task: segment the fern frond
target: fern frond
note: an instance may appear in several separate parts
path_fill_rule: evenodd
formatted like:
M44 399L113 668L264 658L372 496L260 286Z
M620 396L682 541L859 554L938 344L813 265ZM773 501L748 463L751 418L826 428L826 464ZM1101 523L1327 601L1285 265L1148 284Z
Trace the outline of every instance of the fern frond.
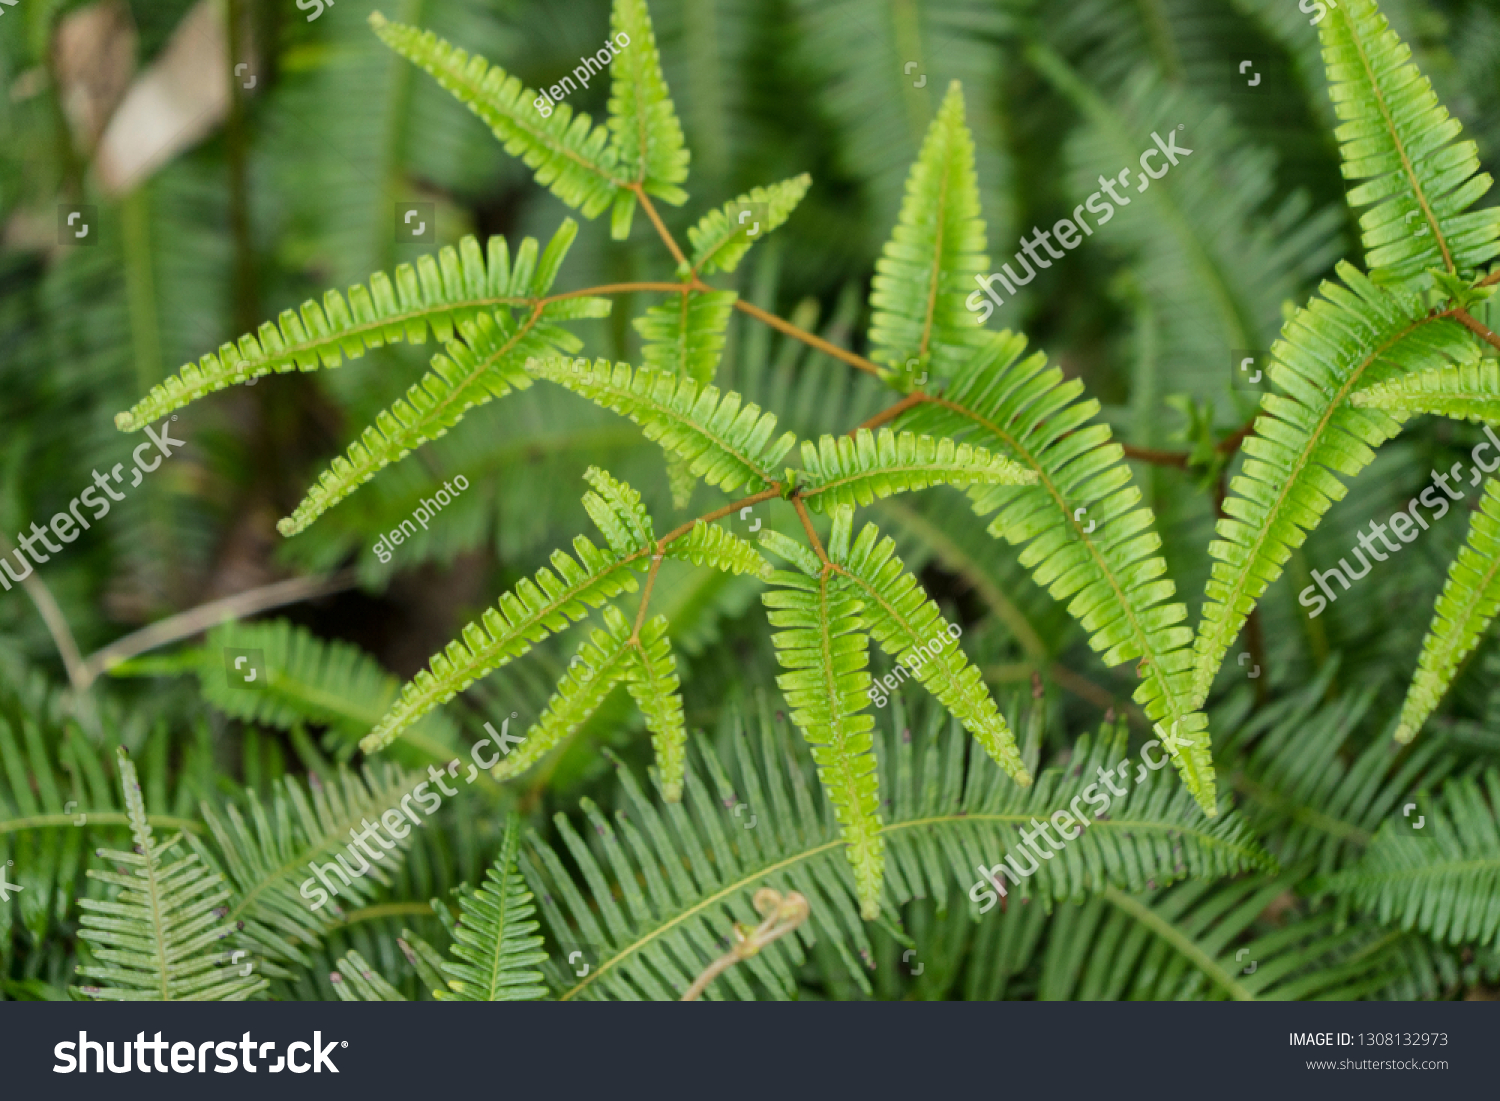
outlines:
M655 542L651 519L638 491L595 465L585 471L584 478L594 489L582 498L585 510L604 536L612 551L620 555L630 554Z
M1379 827L1418 786L1439 782L1455 765L1451 755L1438 756L1440 741L1430 738L1411 751L1396 754L1391 743L1375 738L1360 752L1354 736L1377 700L1374 688L1344 693L1324 702L1339 664L1331 660L1306 687L1264 709L1246 726L1245 733L1267 724L1237 774L1236 784L1246 818L1286 863L1316 857L1319 871L1332 871L1359 857Z
M689 377L704 385L713 379L725 345L725 333L737 296L735 291L694 292L685 287L682 294L648 309L645 315L633 320L632 324L643 338L642 356L647 366L665 373Z
M1374 458L1374 448L1398 432L1399 422L1378 409L1357 409L1347 401L1354 389L1421 369L1474 362L1479 354L1475 341L1458 322L1429 313L1416 299L1378 287L1349 264L1338 265L1345 286L1325 281L1322 294L1288 321L1283 338L1274 345L1270 378L1285 394L1266 393L1254 431L1242 445L1247 457L1241 472L1232 481L1209 553L1215 558L1195 645L1191 690L1195 704L1206 699L1219 664L1257 602L1280 573L1285 562L1347 488L1335 475L1353 477Z
M668 635L668 621L665 615L656 615L642 625L638 639L629 646L626 657L628 671L627 688L645 718L651 736L664 799L671 804L681 799L685 768L686 726L675 657Z
M1002 456L945 437L938 439L882 428L876 434L862 428L852 437L824 435L818 441L804 440L801 445L802 467L811 479L799 492L816 511L829 512L840 505L867 505L876 499L941 484L963 488L980 485L1028 485L1037 483L1037 474Z
M1357 865L1322 879L1321 887L1361 910L1374 912L1380 922L1398 922L1404 930L1416 929L1440 943L1500 946L1500 773L1491 768L1480 777L1468 776L1449 779L1442 789L1440 804L1424 810L1421 835L1406 831L1405 820L1392 816Z
M767 581L773 567L748 542L720 527L700 520L695 523L688 534L670 543L665 552L665 557L682 559L701 566L707 566L732 574L747 574Z
M1370 996L1392 979L1394 943L1361 927L1341 927L1336 915L1328 912L1290 919L1282 928L1259 922L1269 903L1287 894L1299 877L1291 874L1279 877L1246 877L1223 884L1191 882L1137 896L1108 886L1100 898L1059 912L1053 923L1038 989L1038 998L1239 1000L1348 999Z
M360 743L364 753L371 754L389 744L424 715L453 697L474 681L527 652L537 642L579 620L611 598L638 586L633 573L645 567L651 549L645 545L625 554L603 552L582 535L573 542L577 560L560 549L551 556L552 569L540 568L533 579L524 579L478 621L470 622L444 652L432 656L429 670L423 670L402 688L401 696Z
M368 18L375 32L386 45L427 72L491 128L509 153L522 159L534 172L538 183L590 220L605 210L631 180L627 167L620 164L606 126L593 126L587 113L575 116L570 105L558 102L544 118L535 103L545 98L479 55L471 56L430 32L388 21L377 11Z
M751 919L750 896L761 886L800 891L812 905L808 931L782 940L728 972L707 993L710 998L794 997L815 939L820 958L842 969L851 985L870 994L869 962L877 957L866 926L859 920L857 888L840 830L817 786L808 791L802 769L785 765L789 752L804 753L779 717L763 706L758 722L735 723L723 763L707 739L695 739L683 803L672 805L646 797L632 772L616 763L623 794L612 820L586 801L582 834L561 814L555 820L575 873L544 843L534 838L522 866L556 942L583 950L592 968L580 978L573 967L544 966L559 1000L671 998L723 950L715 941L730 921ZM1108 886L1139 893L1187 877L1212 879L1276 866L1235 811L1207 821L1184 787L1153 771L1129 786L1140 761L1124 757L1129 744L1124 724L1078 740L1067 769L1048 768L1029 789L1016 786L983 755L966 754L967 735L936 706L909 722L898 702L880 737L880 788L891 801L880 835L887 845L885 892L896 906L924 896L949 913L979 900L981 869L1021 847L1017 833L1076 801L1104 790L1097 777L1105 771L1131 788L1071 841L1062 859L1045 860L1009 900L1009 916L1038 912ZM1000 919L992 900L981 923ZM954 877L969 900L954 898ZM1040 904L1019 906L1015 894Z
M565 218L538 265L535 241L527 238L512 261L505 238L491 237L485 253L474 236L418 260L416 266L399 264L392 277L377 271L366 285L352 285L346 298L331 288L325 292L322 304L310 299L298 311L284 310L275 323L265 322L255 334L247 334L170 376L127 412L116 414L115 423L121 431L135 431L211 392L270 373L340 367L344 358L360 358L367 349L402 341L424 343L429 329L440 343L452 340L456 324L499 309L503 318L511 306L532 307L537 285L548 288L577 231L577 224ZM543 315L553 320L606 315L611 305L606 299L589 298L548 303Z
M895 542L888 537L881 539L875 524L867 524L844 554L830 553L839 572L848 578L864 603L864 618L874 639L896 662L898 672L885 676L885 692L891 692L905 673L922 683L984 747L989 756L1023 787L1033 782L1021 759L1013 734L986 688L979 670L970 664L938 608L895 554Z
M270 985L263 977L240 977L238 968L224 970L225 954L205 951L234 932L234 925L219 918L218 907L231 895L221 876L208 871L196 853L165 862L182 840L181 833L164 843L155 843L133 763L122 748L117 751L120 778L136 852L99 850L98 856L127 870L116 872L88 869L87 876L120 889L114 900L81 899L80 938L89 943L99 963L80 966L77 973L111 985L78 987L80 992L97 999L117 1001L244 1000Z
M402 682L382 668L374 658L353 644L317 637L307 629L283 619L223 623L209 632L204 648L193 656L202 695L209 704L235 719L288 731L300 722L330 727L351 745L374 725L397 698ZM460 752L457 726L441 713L425 716L408 731L403 742L416 754L411 761L445 762ZM264 668L257 670L253 684L229 676L224 651L261 651Z
M856 883L862 918L872 920L879 916L881 887L885 873L884 844L880 836L879 781L873 747L873 718L861 713L869 704L868 643L862 604L847 581L826 571L814 576L786 571L774 571L771 582L780 586L762 595L772 627L782 628L773 637L778 661L787 671L776 679L792 709L791 717L811 746L818 773L842 829Z
M623 34L629 41L611 63L611 90L608 127L612 135L611 146L623 178L674 205L681 205L689 196L679 185L687 179L690 155L663 76L652 22L645 0L614 0L611 16L611 36L617 38ZM630 191L620 193L612 217L612 236L620 240L628 235L634 196Z
M991 535L1025 547L1018 560L1056 600L1070 599L1067 611L1087 630L1090 645L1108 666L1135 659L1141 682L1133 697L1172 740L1167 743L1184 781L1208 815L1216 813L1215 781L1206 718L1191 699L1187 674L1191 631L1183 625L1187 608L1176 602L1150 508L1146 507L1107 425L1093 422L1098 401L1079 401L1083 383L1067 379L1039 353L1022 359L1025 338L1009 333L992 334L988 346L960 367L944 395L921 401L897 421L901 427L937 435L974 434L1038 475L1036 487L971 489L980 516L1001 509L988 527Z
M542 714L527 731L520 744L491 769L491 773L498 780L513 778L529 768L574 733L597 710L617 684L629 674L628 657L630 626L617 608L608 605L603 612L606 630L595 629L572 660Z
M278 521L277 530L286 538L297 534L388 465L405 457L415 448L445 434L471 408L532 385L522 365L527 357L548 351L551 343L527 321L516 327L482 316L459 325L465 343L449 342L446 355L434 355L429 372L371 424L356 441L321 474L291 515Z
M703 275L717 271L732 272L754 244L785 222L802 199L811 183L811 176L804 174L764 187L756 187L720 208L708 212L686 233L693 250L689 259L691 270ZM753 204L765 208L765 219L739 217Z
M401 805L401 800L424 782L425 774L384 765L366 767L362 776L342 770L326 783L312 774L307 783L287 776L275 787L269 806L263 805L253 789L247 792L246 815L231 803L220 813L205 804L202 814L215 842L214 856L235 889L227 920L241 929L241 936L267 959L309 965L305 947L318 945L331 927L339 923L345 911L368 903L404 859L409 842L397 839L397 848L383 852L383 859L366 861L370 871L345 885L340 878L338 899L311 906L316 879L308 875L309 866L331 864L364 824Z
M1412 415L1428 414L1489 424L1500 424L1500 364L1488 358L1460 364L1457 370L1447 367L1418 371L1354 392L1349 398L1356 407L1384 410L1401 421Z
M355 950L351 949L338 962L335 970L329 976L339 1000L372 1002L389 1001L407 1001L404 996Z
M1398 742L1411 742L1452 683L1461 663L1473 650L1500 609L1500 482L1487 477L1478 508L1473 512L1466 540L1449 566L1447 578L1422 645L1417 671L1407 692L1395 736Z
M957 81L951 83L907 179L905 196L896 225L877 262L871 292L871 360L901 371L913 385L922 371L944 382L989 338L963 303L974 284L974 277L988 269L975 166L973 139L965 123L963 93Z
M1463 127L1438 101L1430 83L1411 60L1411 51L1389 27L1375 0L1345 0L1320 25L1332 100L1342 124L1338 129L1345 179L1366 181L1348 193L1353 208L1375 205L1359 218L1372 279L1416 290L1430 285L1429 268L1456 274L1473 271L1500 253L1500 207L1468 212L1468 208L1491 188L1493 178L1481 168L1474 141L1455 142Z
M460 917L450 952L459 960L441 964L452 992L437 990L439 1001L515 1001L540 999L546 992L541 972L528 969L547 959L537 922L532 897L517 869L522 830L519 817L513 814L508 818L499 853L478 889L459 896Z
M552 358L528 363L528 370L637 422L647 437L688 462L693 474L728 492L745 486L751 493L762 491L777 481L778 463L796 440L790 431L773 440L776 417L731 391L721 396L717 388L646 367L632 369L629 364Z
M131 822L122 803L118 787L106 774L107 757L71 722L58 735L48 728L42 709L23 706L29 714L14 724L0 714L0 853L16 859L7 868L8 877L22 890L7 901L0 901L0 953L10 942L13 914L37 944L43 942L58 929L73 922L73 900L91 843L122 837ZM149 785L148 823L159 829L201 834L203 824L186 813L192 798L180 779L175 792L167 791L165 769L170 738L165 726L150 734L140 753L147 772L159 782ZM198 752L208 750L206 729L201 744L188 747L178 776L186 780Z

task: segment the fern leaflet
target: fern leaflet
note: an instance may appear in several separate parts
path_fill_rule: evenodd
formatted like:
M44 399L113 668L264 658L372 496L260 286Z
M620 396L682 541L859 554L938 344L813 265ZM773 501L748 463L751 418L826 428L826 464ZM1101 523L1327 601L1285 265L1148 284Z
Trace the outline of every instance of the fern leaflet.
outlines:
M1395 735L1398 742L1411 742L1451 684L1464 658L1475 648L1500 607L1500 483L1488 477L1478 508L1473 513L1466 541L1450 565L1448 576L1423 643L1418 668L1408 691Z
M1226 498L1210 553L1215 560L1195 646L1192 689L1194 702L1203 702L1225 654L1261 595L1280 574L1285 561L1347 489L1334 475L1354 476L1372 460L1375 447L1395 434L1400 424L1380 409L1357 409L1347 400L1355 388L1431 367L1473 363L1479 354L1474 341L1458 322L1430 313L1415 299L1377 286L1350 265L1341 262L1338 271L1346 286L1324 282L1321 296L1295 314L1274 347L1270 378L1286 394L1267 393L1262 400L1262 415L1242 447L1247 457Z
M1007 773L1023 787L1033 782L1022 761L1011 731L986 688L978 669L971 665L958 645L954 628L945 622L937 607L895 555L894 540L883 538L874 524L867 524L845 553L832 555L838 573L848 578L863 601L871 636L896 661L897 671L884 679L899 681L906 672L921 683L953 714Z
M1418 371L1354 392L1349 399L1356 407L1384 410L1401 421L1412 415L1429 414L1492 424L1500 424L1500 366L1492 358L1461 363L1457 369L1443 367Z
M922 372L945 382L989 338L963 303L975 277L988 269L974 160L974 142L965 124L963 94L955 80L944 97L906 182L906 192L895 229L876 264L870 299L872 315L869 337L874 361L901 371L911 386Z
M841 505L868 505L877 498L943 484L962 488L983 485L1024 485L1037 483L1037 474L1006 458L966 444L958 444L946 437L940 439L882 428L875 435L862 427L853 437L824 435L817 442L802 440L802 466L811 479L799 492L814 510L828 512Z
M721 397L717 389L646 367L632 369L628 364L554 358L529 362L528 369L640 424L646 436L689 463L692 474L726 491L747 487L753 494L776 483L776 466L795 441L790 431L773 440L776 418L732 391Z
M477 890L460 895L460 917L451 951L458 961L441 963L441 968L449 977L447 984L452 992L438 990L438 1001L515 1001L540 999L546 992L541 973L528 969L547 959L534 915L532 897L516 868L521 842L521 822L514 813L508 819L499 854L486 873L485 881Z
M879 809L879 781L873 747L873 718L860 712L869 705L868 637L860 614L863 606L846 580L824 569L815 575L775 570L771 581L780 587L762 594L771 625L782 629L773 636L779 662L787 671L776 680L792 709L791 716L811 746L818 773L841 826L855 879L862 918L873 921L879 914L885 860Z
M509 154L520 157L534 172L538 183L548 188L562 201L590 220L606 209L630 181L627 169L619 163L615 149L609 146L609 130L603 126L593 126L587 114L574 115L571 106L559 102L545 118L534 104L541 96L523 86L520 80L477 55L472 57L429 31L387 21L378 11L368 17L375 32L386 45L433 76L437 82L490 126Z
M1454 142L1463 127L1438 101L1430 83L1411 61L1411 51L1391 29L1374 0L1345 0L1320 27L1333 104L1342 124L1338 129L1345 178L1366 181L1349 191L1351 207L1374 206L1359 218L1371 276L1376 281L1418 290L1430 284L1429 268L1457 274L1473 270L1500 253L1500 207L1466 212L1492 185L1490 174L1481 172L1474 141Z
M239 968L223 969L225 954L205 951L234 932L234 926L220 918L218 908L231 895L221 876L207 870L195 852L166 864L166 858L182 841L181 833L164 843L154 841L133 762L121 747L117 763L136 852L100 850L98 856L129 871L114 872L88 869L87 876L120 889L115 900L79 899L82 908L80 937L91 945L100 963L81 965L77 973L112 985L79 987L79 991L96 999L120 1001L243 1000L269 986L263 977L240 976Z

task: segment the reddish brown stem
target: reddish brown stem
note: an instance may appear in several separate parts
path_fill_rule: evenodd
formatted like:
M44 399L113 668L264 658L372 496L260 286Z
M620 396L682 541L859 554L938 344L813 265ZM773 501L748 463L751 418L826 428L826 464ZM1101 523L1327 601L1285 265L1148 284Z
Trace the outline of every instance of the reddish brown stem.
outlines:
M636 196L652 222L661 238L679 265L686 265L686 258L675 240L666 228L641 184L637 183L629 185L630 189L635 192Z
M1482 339L1500 350L1500 337L1462 308L1455 308L1450 312L1452 316Z
M862 423L848 434L853 436L861 429L872 430L893 420L909 409L928 400L928 396L920 391L914 391L898 402L873 416Z
M812 347L863 371L881 377L888 373L867 359L841 348L778 317L738 297L734 304L735 308ZM704 285L704 289L711 289Z
M800 498L793 496L792 502L803 525L806 533L820 561L826 570L831 567L831 563L812 524L806 508Z

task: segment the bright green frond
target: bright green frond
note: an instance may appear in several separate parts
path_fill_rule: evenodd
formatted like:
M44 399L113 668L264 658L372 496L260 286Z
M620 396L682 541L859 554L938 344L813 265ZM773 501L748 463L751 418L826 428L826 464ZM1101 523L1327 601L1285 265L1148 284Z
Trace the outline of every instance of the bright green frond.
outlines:
M1445 366L1415 372L1354 392L1349 399L1356 407L1384 410L1401 421L1412 415L1429 414L1492 424L1500 424L1500 367L1493 358L1461 363L1457 369Z
M598 467L590 466L583 475L594 490L583 497L584 507L615 553L623 556L655 542L652 522L639 493L631 486Z
M528 357L547 353L552 343L534 327L535 315L517 326L482 315L458 326L465 343L454 341L447 344L447 353L433 356L431 369L350 445L346 457L335 458L291 515L278 521L277 530L284 536L293 537L389 464L399 460L423 444L446 434L471 408L532 385L523 365Z
M1473 512L1466 541L1450 564L1447 579L1436 604L1434 614L1423 643L1417 671L1408 690L1395 736L1399 742L1411 742L1446 692L1464 659L1472 652L1500 608L1500 482L1487 477L1478 509Z
M1439 103L1428 79L1419 72L1408 48L1391 29L1374 0L1344 0L1320 25L1331 95L1341 124L1336 132L1341 144L1345 179L1366 181L1349 191L1352 208L1372 206L1359 220L1373 280L1418 289L1429 284L1428 268L1457 273L1473 271L1500 253L1500 207L1466 212L1492 185L1490 174L1481 172L1475 142L1456 142L1462 125Z
M479 621L470 622L446 650L432 657L429 667L404 686L400 698L360 743L365 754L376 752L401 735L412 724L481 677L529 651L536 642L588 616L588 610L625 591L635 591L637 584L633 572L645 568L650 549L644 546L626 554L603 552L581 535L573 543L577 559L558 549L551 557L552 568L543 567L501 597L497 609L489 609Z
M651 735L664 798L668 802L678 802L681 798L685 766L686 727L675 658L668 635L667 616L657 615L642 625L639 640L629 646L626 656L628 671L627 688L644 716Z
M763 594L771 626L781 628L773 637L779 663L788 671L776 680L791 707L791 717L810 744L819 775L842 829L857 887L861 916L870 921L878 916L885 865L879 806L879 780L873 748L873 718L862 711L869 705L868 636L861 613L863 605L848 581L824 571L819 577L777 570L771 578L779 587Z
M956 626L946 623L935 604L895 554L895 542L889 538L881 539L875 524L867 524L845 554L830 553L840 573L849 578L864 604L864 617L877 644L896 661L896 670L871 687L871 694L883 696L908 675L925 685L983 746L988 754L1020 785L1033 782L1022 761L1014 737L989 692L978 669L970 664L957 642Z
M666 557L683 559L701 566L708 566L732 574L749 574L766 581L771 573L771 566L750 543L713 524L698 520L688 534L671 543L665 551Z
M1019 561L1056 600L1069 600L1068 611L1088 632L1090 645L1108 666L1134 660L1142 681L1134 697L1163 734L1185 783L1209 815L1217 813L1214 775L1206 717L1194 704L1187 677L1191 635L1162 555L1151 509L1144 505L1107 425L1096 423L1097 400L1078 400L1084 384L1067 379L1040 354L1022 358L1025 338L1001 332L957 371L944 395L919 403L897 421L903 427L936 435L971 434L1037 474L1038 484L1027 488L977 487L970 491L980 516L999 509L988 531L1024 548Z
M527 369L637 422L647 437L689 462L693 474L726 491L744 488L753 493L764 490L777 480L778 464L796 440L791 432L773 439L776 417L731 391L721 396L717 388L646 367L632 369L628 364L555 358L530 362Z
M816 443L806 439L801 444L802 466L811 478L801 493L815 511L828 512L840 504L867 505L876 499L941 484L963 488L979 485L1023 485L1036 483L1037 474L1004 457L945 437L938 439L882 428L875 434L861 428L853 437L824 435Z
M243 1000L269 986L265 978L230 967L227 952L213 950L234 932L234 925L222 919L219 907L232 895L222 877L209 871L196 852L182 857L172 853L182 841L181 833L164 843L155 842L134 766L122 747L118 752L119 771L135 852L99 850L98 856L122 871L87 870L89 877L120 889L112 900L82 898L79 937L91 946L94 962L78 966L78 973L104 985L79 986L79 991L95 999L116 1001Z
M538 183L550 189L558 198L590 220L606 209L631 179L625 166L620 164L605 126L592 126L588 114L576 115L567 103L550 104L544 96L523 86L520 80L476 55L472 57L429 31L387 21L378 11L370 15L371 26L386 45L430 74L493 130L509 154L521 158L535 173Z
M678 206L687 200L687 194L679 185L687 179L690 155L663 76L653 27L645 0L614 0L611 18L611 36L628 38L628 45L618 49L611 66L611 90L608 125L619 172L627 182L641 185L646 191ZM619 197L612 220L612 235L619 240L628 235L633 194L626 192Z
M1338 269L1345 286L1325 281L1321 295L1290 319L1274 348L1270 377L1282 393L1266 393L1254 432L1242 445L1246 458L1240 474L1232 480L1210 552L1214 560L1193 658L1192 699L1199 704L1206 698L1221 661L1257 602L1278 575L1294 550L1347 489L1335 475L1353 477L1374 458L1374 448L1398 432L1399 422L1379 409L1358 409L1347 400L1355 389L1410 372L1473 362L1479 354L1473 339L1457 321L1433 315L1417 300L1379 287L1346 263Z
M906 191L897 223L878 260L870 297L872 360L900 371L914 385L924 371L933 379L946 381L988 338L963 300L973 288L975 276L989 270L974 162L974 141L965 123L962 90L954 81L933 120L906 183Z
M532 899L517 868L522 829L518 816L512 814L507 822L498 856L487 870L485 880L476 891L463 893L459 900L461 914L451 950L459 962L444 962L441 966L452 992L437 990L438 1001L515 1001L540 999L546 992L541 973L530 969L547 959Z
M634 319L632 323L643 339L642 355L647 366L665 373L689 377L704 385L713 379L725 345L725 334L737 295L735 291L693 292L685 289L683 293L650 308L644 316Z
M630 626L616 607L609 606L603 611L607 630L595 629L573 658L541 716L528 730L520 744L490 770L497 780L510 779L522 773L576 732L598 709L615 686L629 675L628 657Z
M518 250L513 262L504 237L489 238L487 255L473 236L418 261L396 267L393 278L377 271L366 285L351 285L346 298L330 288L320 304L310 299L298 311L284 310L276 323L264 322L256 334L248 334L185 366L157 386L129 411L116 414L116 427L132 432L211 392L270 373L340 367L344 357L361 358L366 350L402 340L423 344L429 327L440 342L452 340L457 323L499 310L503 319L511 306L532 307L534 297L545 294L577 231L577 224L566 218L549 244L538 268L536 243L528 238ZM549 304L542 316L557 319L607 315L611 306L608 300L588 297Z
M757 187L727 204L704 215L697 224L687 231L692 250L689 260L692 270L704 275L717 271L732 272L751 247L787 220L810 186L811 176L804 174L764 187Z
M1393 814L1358 864L1327 877L1321 886L1361 910L1374 912L1382 923L1398 922L1403 929L1415 929L1441 943L1500 946L1500 773L1491 768L1481 775L1451 779L1444 785L1441 803L1418 804L1422 833L1415 832L1416 818Z

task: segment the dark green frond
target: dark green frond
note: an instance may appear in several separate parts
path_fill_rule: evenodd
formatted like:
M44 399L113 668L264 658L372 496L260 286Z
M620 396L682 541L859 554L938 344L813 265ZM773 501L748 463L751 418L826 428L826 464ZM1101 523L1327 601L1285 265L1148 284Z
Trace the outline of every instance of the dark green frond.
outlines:
M310 774L307 783L287 776L275 788L268 806L251 789L244 812L231 803L220 812L205 804L202 814L216 844L212 854L235 889L227 919L240 928L242 938L268 959L308 965L307 949L317 946L347 911L368 903L405 858L406 842L391 850L378 849L382 859L365 860L351 844L351 836L371 820L378 822L424 781L425 774L384 765L367 767L362 776L342 770L325 782ZM359 859L346 862L351 867L368 863L368 874L351 878L340 874L339 856L347 851ZM337 889L337 897L324 890L311 866L324 868L326 882Z
M531 894L517 868L522 830L518 816L513 815L508 819L499 854L486 873L485 881L477 890L460 895L460 915L451 952L459 961L442 963L451 992L438 990L438 1001L515 1001L540 999L546 992L540 972L528 969L547 959L542 937L534 934L539 927Z
M105 985L80 986L78 991L96 999L118 1001L243 1000L269 986L265 979L228 966L227 952L211 951L234 932L234 924L222 919L218 908L232 895L220 876L207 870L196 853L173 857L173 851L182 841L181 833L164 843L155 842L134 766L122 748L118 752L120 779L135 846L133 853L99 849L97 856L115 865L120 871L87 870L89 877L119 889L111 899L81 898L80 937L89 944L96 962L79 966L77 973Z
M1321 886L1361 910L1373 912L1382 923L1398 922L1403 929L1416 929L1440 943L1500 946L1500 772L1490 769L1480 777L1453 778L1443 786L1440 804L1422 807L1421 820L1392 815L1358 865L1325 878Z

